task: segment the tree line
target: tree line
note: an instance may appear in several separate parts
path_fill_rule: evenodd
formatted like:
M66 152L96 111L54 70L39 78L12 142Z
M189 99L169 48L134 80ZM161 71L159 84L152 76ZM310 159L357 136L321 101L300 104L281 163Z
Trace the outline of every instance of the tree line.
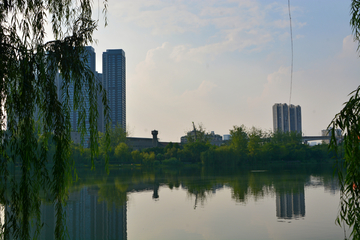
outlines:
M283 162L323 162L331 160L335 156L333 152L328 150L328 144L323 143L319 145L311 146L302 143L302 138L300 133L292 132L272 132L253 127L248 129L243 125L239 126L235 126L230 131L230 140L225 142L220 146L215 146L211 144L211 135L200 125L195 135L189 132L186 144L170 143L164 148L158 147L139 150L135 150L130 146L126 142L127 133L119 125L110 131L110 150L106 152L106 146L102 139L102 133L99 133L99 156L95 158L96 162L101 163L107 154L109 158L109 163L113 165L118 164L140 164L146 166L169 165L177 166L183 164L202 164L206 166L226 166L230 167L250 163L272 162L276 161ZM89 164L90 154L89 149L83 148L80 145L72 144L72 153L75 163L80 164Z

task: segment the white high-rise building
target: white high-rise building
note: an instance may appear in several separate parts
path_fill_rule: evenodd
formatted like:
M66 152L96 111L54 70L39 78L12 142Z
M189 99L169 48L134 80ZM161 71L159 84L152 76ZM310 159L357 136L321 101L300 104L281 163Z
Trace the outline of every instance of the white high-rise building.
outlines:
M296 106L291 104L291 105L277 103L273 105L273 128L274 132L279 131L285 132L294 131L300 133L302 132L301 111L301 107L298 105Z

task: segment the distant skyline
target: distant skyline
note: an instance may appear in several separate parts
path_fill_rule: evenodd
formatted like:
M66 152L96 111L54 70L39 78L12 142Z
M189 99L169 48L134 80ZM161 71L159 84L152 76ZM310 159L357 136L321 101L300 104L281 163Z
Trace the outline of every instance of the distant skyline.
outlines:
M222 135L227 133L236 125L254 126L266 130L272 130L272 104L280 102L289 103L291 55L289 21L287 1L239 1L201 0L195 1L135 0L129 1L109 0L108 15L108 26L104 28L103 18L98 10L98 2L94 2L94 17L99 19L98 31L93 34L98 43L93 45L97 53L101 53L109 49L123 49L126 53L126 83L127 121L131 135L137 137L151 137L151 130L158 129L160 141L179 141L185 132L192 129L192 122L202 123L206 130ZM300 105L302 109L302 130L305 135L320 135L348 98L348 94L358 86L360 73L359 60L349 24L350 16L350 1L326 0L315 1L291 0L294 46L294 66L292 96L291 104ZM102 72L101 54L97 55L97 71Z

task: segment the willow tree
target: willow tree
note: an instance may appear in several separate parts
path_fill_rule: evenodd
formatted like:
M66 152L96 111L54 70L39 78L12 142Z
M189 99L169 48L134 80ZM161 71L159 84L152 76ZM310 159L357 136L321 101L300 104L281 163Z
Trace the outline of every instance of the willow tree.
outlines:
M91 44L93 40L92 35L97 26L97 21L92 19L92 0L1 0L0 5L0 125L0 149L1 153L0 170L0 203L7 208L5 220L2 230L3 237L7 238L28 239L32 238L30 224L33 219L36 224L35 238L39 233L42 225L40 221L40 193L50 191L55 205L56 217L55 239L66 239L64 205L68 191L67 186L72 177L73 169L73 162L70 157L70 149L71 139L70 108L79 111L79 119L78 126L82 132L90 131L90 144L92 159L97 152L97 108L96 97L97 93L102 92L101 84L95 80L94 75L86 64L86 54L84 46ZM62 97L58 97L55 79L59 72L63 82L61 87ZM48 155L48 146L50 138L55 145L55 152L53 156ZM54 40L45 42L46 30L47 26L52 28L50 35L54 35ZM40 125L40 144L35 134L35 116ZM52 159L53 164L51 168L47 167L48 159ZM103 91L103 104L107 106L106 95ZM86 130L85 121L90 122L90 129ZM70 99L74 100L74 106L70 106ZM108 107L103 113L108 117ZM87 115L86 107L91 109ZM105 12L107 4L105 0L104 5ZM85 101L90 104L85 107ZM71 86L74 90L69 92Z
M352 239L360 239L360 203L359 199L360 195L360 85L357 89L350 93L350 98L344 105L343 109L336 115L329 126L332 130L331 147L338 151L338 146L335 131L336 128L340 128L343 132L343 139L344 159L339 160L340 201L340 206L339 215L336 222L340 225L344 224L348 225L352 230L351 235ZM358 42L358 52L360 48L360 0L352 0L351 7L351 18L350 22L353 32L354 40Z

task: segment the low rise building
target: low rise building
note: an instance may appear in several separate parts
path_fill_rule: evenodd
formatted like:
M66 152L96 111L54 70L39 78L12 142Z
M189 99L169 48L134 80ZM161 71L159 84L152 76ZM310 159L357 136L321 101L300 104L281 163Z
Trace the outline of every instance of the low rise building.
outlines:
M328 128L328 129L321 130L321 136L330 136L331 138L332 134L332 128ZM336 129L334 130L335 136L335 137L339 137L339 139L342 135L342 133L341 129ZM324 140L325 143L329 144L330 142L330 140Z
M221 146L223 142L222 137L221 135L213 133L215 132L213 131L210 132L212 133L208 133L196 136L195 132L194 130L187 132L187 135L181 137L181 144L185 144L187 143L189 138L194 138L196 137L201 138L201 141L209 141L210 143L211 144L217 146Z
M156 130L154 130L151 132L153 137L151 138L145 138L131 137L127 137L127 145L135 150L140 150L148 148L159 147L165 147L171 142L159 142L158 139L157 134L158 136L158 131Z

